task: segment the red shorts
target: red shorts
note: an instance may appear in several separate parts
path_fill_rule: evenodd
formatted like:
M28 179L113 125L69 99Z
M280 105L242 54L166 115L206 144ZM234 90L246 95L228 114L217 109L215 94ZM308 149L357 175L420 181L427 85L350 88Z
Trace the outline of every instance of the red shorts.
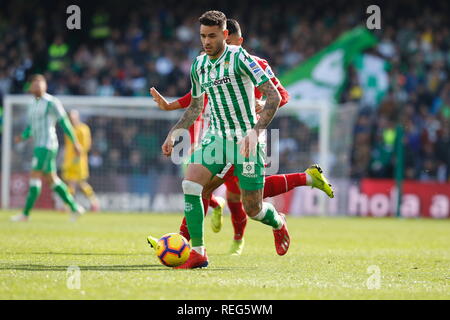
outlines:
M228 191L235 194L241 194L241 190L240 192L238 177L237 178L234 174L234 166L230 164L226 164L228 165L218 174L217 175L218 177L224 180L224 183Z

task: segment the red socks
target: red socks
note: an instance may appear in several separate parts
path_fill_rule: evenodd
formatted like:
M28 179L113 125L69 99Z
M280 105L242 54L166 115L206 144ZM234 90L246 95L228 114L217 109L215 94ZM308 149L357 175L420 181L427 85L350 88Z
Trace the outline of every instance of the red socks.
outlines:
M291 174L285 174L266 176L265 179L264 193L263 197L265 198L269 197L273 197L289 191L296 187L301 186L306 186L306 173L293 173Z
M211 196L209 200L209 205L213 208L217 208L215 207L219 206L219 204L216 200L214 195L212 193Z
M265 179L264 192L263 196L264 198L276 196L287 192L297 187L306 185L306 173L294 173L290 174L285 174L266 176ZM235 234L234 239L237 240L242 240L247 221L247 216L244 210L241 202L228 202L229 210L230 208L232 222ZM210 199L206 199L202 198L204 211L205 217L209 206L214 208L219 205L212 194ZM184 236L189 242L190 236L187 227L185 218L184 218L180 227L180 234Z
M230 210L231 214L231 218L234 230L234 240L242 240L247 222L247 215L245 212L243 207L242 202L228 202L228 206Z

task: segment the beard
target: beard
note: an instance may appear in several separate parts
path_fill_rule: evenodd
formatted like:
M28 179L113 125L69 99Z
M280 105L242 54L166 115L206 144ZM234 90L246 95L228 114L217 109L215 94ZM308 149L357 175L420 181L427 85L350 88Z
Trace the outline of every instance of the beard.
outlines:
M224 48L224 44L220 44L217 49L213 52L207 55L213 57L218 55L223 49ZM205 51L206 53L206 50L204 47Z

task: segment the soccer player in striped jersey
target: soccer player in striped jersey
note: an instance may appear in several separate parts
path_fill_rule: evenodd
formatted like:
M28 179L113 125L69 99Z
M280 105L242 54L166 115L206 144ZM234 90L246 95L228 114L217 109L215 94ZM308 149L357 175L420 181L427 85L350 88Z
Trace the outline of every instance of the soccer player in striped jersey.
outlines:
M204 243L203 231L204 218L201 198L203 187L230 162L235 166L235 173L238 177L245 211L248 216L273 228L276 250L279 255L283 255L288 251L290 240L284 215L277 212L273 205L263 201L265 149L263 138L264 131L272 120L281 101L281 96L267 75L242 47L227 45L226 40L228 34L225 15L219 11L208 11L200 17L200 36L205 54L197 57L191 67L192 101L182 117L170 131L162 147L163 155L171 156L175 137L174 132L179 129L187 130L202 112L204 105L204 94L207 93L211 104L211 115L210 126L199 147L193 153L182 184L185 200L185 215L192 244L191 254L187 262L177 268L186 269L208 266L208 259ZM254 108L255 103L254 87L256 87L268 98L258 120Z
M227 189L226 194L227 202L230 210L232 223L234 231L234 237L230 248L229 253L233 255L241 255L244 245L244 235L247 219L241 200L241 193L238 184L237 177L233 175L234 166L226 166L222 172L213 177L211 181L204 187L202 198L204 209L204 213L206 216L208 205L208 201L214 190L224 183ZM264 198L271 197L287 192L296 187L309 185L320 189L327 193L332 198L334 193L328 183L322 183L327 180L322 174L320 167L312 166L304 172L274 175L265 177L264 192ZM181 98L170 103L154 88L151 88L150 92L160 108L163 110L174 110L188 107L191 101L191 94L190 92ZM252 56L266 73L270 76L270 80L274 83L282 98L280 107L286 104L289 98L289 94L274 75L267 61L256 56ZM238 22L233 19L227 19L227 29L229 33L226 42L227 44L241 46L243 42L242 33ZM222 210L218 210L215 204L212 214L211 225L214 232L219 232L222 224ZM195 143L199 136L199 128L203 126L202 113L190 129L191 143ZM261 92L255 88L256 106L256 113L260 112L264 105ZM179 232L189 240L190 236L186 224L186 219L184 218ZM156 243L157 239L149 236L149 244ZM205 107L207 103L207 99L205 94ZM196 127L194 131L194 124Z
M28 109L29 119L29 123L22 135L15 138L15 142L18 143L29 138L33 138L34 148L32 163L32 170L29 183L29 189L24 209L21 213L12 217L11 220L16 222L28 220L30 212L40 194L43 179L51 185L53 190L69 207L72 213L71 220L74 220L85 211L83 207L75 202L66 185L57 175L56 163L56 159L58 148L58 141L55 128L57 122L59 123L74 145L75 151L79 157L81 148L74 133L73 128L63 107L59 100L46 92L47 88L47 84L44 76L37 74L32 77L31 82L30 91L34 97Z

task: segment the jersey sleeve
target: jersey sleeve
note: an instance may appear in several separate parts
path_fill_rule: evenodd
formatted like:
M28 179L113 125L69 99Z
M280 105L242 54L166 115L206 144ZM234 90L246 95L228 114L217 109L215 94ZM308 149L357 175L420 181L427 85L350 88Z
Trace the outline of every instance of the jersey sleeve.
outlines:
M282 86L280 81L276 87L279 92L281 96L281 101L279 107L281 107L283 106L289 101L290 97L290 96L287 90Z
M269 80L269 78L265 72L257 62L249 55L245 49L241 49L239 56L239 68L242 74L247 75L251 80L253 84L257 87Z
M56 98L55 97L51 103L51 110L58 120L63 118L67 116L67 114L63 107L63 106L60 100Z
M262 59L256 57L255 59L256 59L261 68L265 71L267 75L275 86L281 96L281 101L279 107L281 107L286 104L289 100L290 97L288 91L283 87L281 83L276 77L271 68L269 64L266 60ZM258 90L256 88L255 93L255 97L258 99L262 98L262 93Z
M27 140L25 139L29 139L32 135L31 125L27 125L25 129L24 130L21 135L22 139Z
M191 82L191 94L192 98L197 98L201 96L204 92L203 88L201 87L197 71L196 70L198 64L198 60L196 60L192 65L190 74Z
M179 104L180 104L182 108L187 108L190 104L192 99L192 95L191 92L188 92L187 94L177 100Z

